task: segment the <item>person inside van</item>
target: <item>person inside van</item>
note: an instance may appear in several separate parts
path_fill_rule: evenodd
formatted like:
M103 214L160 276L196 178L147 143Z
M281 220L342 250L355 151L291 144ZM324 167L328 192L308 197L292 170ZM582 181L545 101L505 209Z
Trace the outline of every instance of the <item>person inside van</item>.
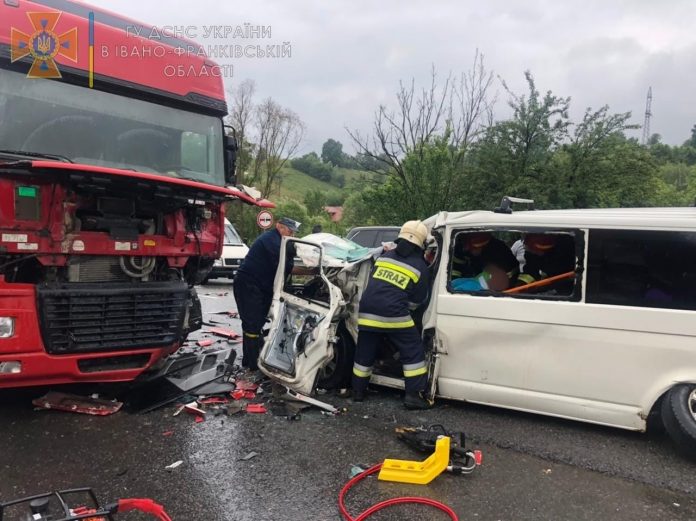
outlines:
M507 276L507 282L503 284L496 284L499 291L508 287L517 276L519 269L519 263L509 248L503 241L492 236L491 232L475 232L457 234L451 270L451 279L467 279L480 277L485 271L489 276L502 270Z
M518 277L518 285L524 285L566 273L574 271L576 262L574 238L570 235L560 234L529 233L524 238L524 263L521 272ZM574 282L571 278L544 287L540 291L547 292L551 291L557 294L568 295L572 294Z

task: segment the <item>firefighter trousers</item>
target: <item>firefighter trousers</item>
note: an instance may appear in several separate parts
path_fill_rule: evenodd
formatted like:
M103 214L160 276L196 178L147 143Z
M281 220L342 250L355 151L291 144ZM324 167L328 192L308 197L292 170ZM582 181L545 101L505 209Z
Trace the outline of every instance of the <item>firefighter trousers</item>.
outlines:
M238 273L234 280L233 292L242 324L243 336L243 349L242 366L247 367L254 370L258 368L257 362L262 342L262 330L271 305L272 295L264 294L254 279L242 273Z
M359 329L358 341L354 360L352 384L353 389L357 391L364 391L367 387L380 344L386 336L398 348L403 369L406 392L410 394L418 393L427 390L428 370L426 365L424 347L419 333L415 326L411 327L378 331L374 329Z

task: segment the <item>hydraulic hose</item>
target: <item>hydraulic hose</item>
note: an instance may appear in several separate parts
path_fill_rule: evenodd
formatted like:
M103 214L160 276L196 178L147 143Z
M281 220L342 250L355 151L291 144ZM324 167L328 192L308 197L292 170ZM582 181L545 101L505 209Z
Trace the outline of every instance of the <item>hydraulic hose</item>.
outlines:
M120 499L117 504L108 508L115 512L120 512L137 511L149 514L155 517L161 521L172 521L172 520L165 511L163 506L150 499L140 498L135 498L131 499Z
M342 489L339 495L339 508L342 515L346 521L363 521L377 512L389 507L401 504L421 504L435 508L447 514L452 521L459 521L457 514L448 506L440 502L430 499L422 497L398 497L383 501L372 506L354 518L350 515L345 506L345 497L350 489L359 482L365 478L377 472L383 467L381 463L368 469L352 478Z

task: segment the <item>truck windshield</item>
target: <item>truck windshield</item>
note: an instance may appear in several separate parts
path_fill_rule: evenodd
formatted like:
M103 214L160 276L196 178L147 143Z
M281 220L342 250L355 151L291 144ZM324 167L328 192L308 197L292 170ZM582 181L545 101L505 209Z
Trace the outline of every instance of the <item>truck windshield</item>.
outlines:
M198 181L220 186L224 185L223 142L222 121L218 118L57 81L45 80L27 80L23 74L0 69L0 124L0 148L4 149L64 156L76 163L130 170Z
M243 245L243 241L239 236L232 224L226 224L225 229L225 238L224 245L229 246L239 246Z

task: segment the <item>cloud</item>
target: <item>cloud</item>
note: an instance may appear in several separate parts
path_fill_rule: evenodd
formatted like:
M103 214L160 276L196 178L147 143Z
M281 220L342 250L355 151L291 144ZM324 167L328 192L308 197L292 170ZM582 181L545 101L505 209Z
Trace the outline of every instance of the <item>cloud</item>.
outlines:
M523 71L531 70L541 91L551 90L559 96L571 96L574 115L581 114L585 107L608 104L614 112L632 111L636 122L642 123L647 87L652 85L654 94L652 131L660 133L667 143L682 143L696 119L693 96L696 74L696 34L691 27L696 15L696 1L671 0L668 7L652 0L571 0L559 3L549 0L467 2L444 0L428 3L392 0L377 2L365 0L308 0L252 2L218 2L213 0L154 2L135 0L92 0L94 4L154 25L239 25L247 23L272 26L272 44L292 43L292 59L234 59L236 82L249 77L256 81L260 98L269 96L298 113L307 125L306 150L318 150L329 136L349 144L344 126L368 131L375 108L392 100L400 79L426 82L433 63L442 77L468 69L477 48L485 55L487 67L494 70L516 92L525 92ZM499 114L505 114L505 103L500 103Z

